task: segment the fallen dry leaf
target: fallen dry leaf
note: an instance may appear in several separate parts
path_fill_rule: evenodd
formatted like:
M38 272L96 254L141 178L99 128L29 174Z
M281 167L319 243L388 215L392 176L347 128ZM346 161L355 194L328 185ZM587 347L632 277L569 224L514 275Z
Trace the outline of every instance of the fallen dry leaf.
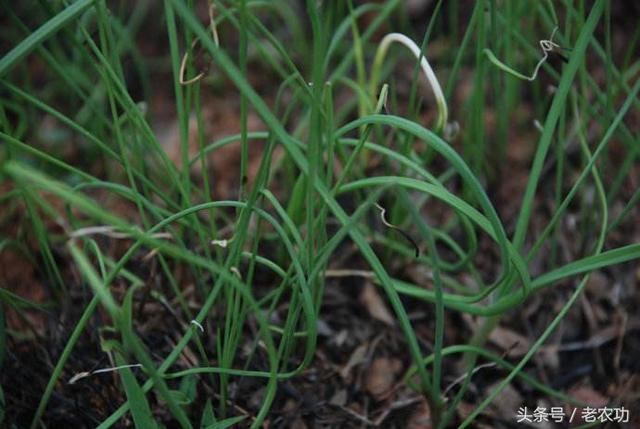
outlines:
M305 423L302 419L303 418L298 417L297 419L292 422L291 427L293 429L307 429L308 426Z
M367 351L368 347L368 343L364 343L366 344L362 344L355 349L351 355L347 363L340 371L341 377L345 380L349 380L352 368L357 365L363 362L366 356Z
M537 357L546 367L551 368L555 370L559 368L560 364L560 359L559 354L560 346L556 344L552 344L543 347L537 352Z
M363 304L371 316L376 319L390 326L394 326L395 322L393 316L382 299L373 283L366 281L359 298L361 303Z
M506 420L513 420L519 407L523 405L523 399L518 391L509 383L498 395L494 400L489 407L490 412L497 416ZM494 391L500 382L498 381L487 388L487 395Z
M341 406L345 406L347 402L347 391L344 389L340 389L332 396L329 402L332 405Z
M594 271L590 275L585 288L589 295L596 299L604 299L609 300L611 296L611 290L612 282L600 271Z
M608 398L607 398L592 388L588 386L577 386L571 388L567 394L577 400L588 404L593 407L602 407L606 406L608 402Z
M594 408L598 408L606 406L609 402L607 398L589 386L582 385L572 387L568 392L569 395L577 400L585 403ZM565 407L565 415L573 415L575 416L573 424L577 425L585 422L582 417L582 407L578 407L568 404Z
M508 351L507 356L512 357L517 357L522 356L527 353L530 348L530 342L527 338L512 330L498 325L490 334L489 339L493 344L498 346L504 351Z
M463 401L461 401L458 405L456 410L459 418L464 421L475 409L477 407L473 404Z
M368 370L366 381L366 389L371 395L377 399L381 399L392 387L395 382L397 375L403 367L400 359L381 357L374 360Z
M423 399L411 415L407 423L407 429L432 429L430 409L428 405L426 400Z

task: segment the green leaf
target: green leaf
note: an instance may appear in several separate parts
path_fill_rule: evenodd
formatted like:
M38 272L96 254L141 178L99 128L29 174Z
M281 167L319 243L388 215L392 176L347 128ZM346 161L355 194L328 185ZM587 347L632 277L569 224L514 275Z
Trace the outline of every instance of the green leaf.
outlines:
M5 414L5 408L6 406L4 394L2 387L1 385L0 387L0 422L1 424L4 420Z
M60 12L31 34L0 59L0 77L3 77L10 69L30 52L36 48L61 28L75 18L93 3L93 0L79 0Z
M106 353L111 353L115 351L117 351L121 353L124 353L124 348L122 344L116 340L112 339L101 339L100 346L101 344L101 350Z
M521 249L525 241L528 225L533 209L533 204L536 191L546 159L549 150L554 138L556 126L565 107L566 100L573 83L574 78L580 66L584 62L586 49L593 37L593 33L604 9L604 1L597 1L592 8L588 18L580 31L578 39L573 47L569 63L563 71L562 78L555 93L553 100L545 121L542 135L538 144L533 163L530 171L526 189L523 197L514 235L513 242L516 249Z
M197 395L197 387L198 377L195 375L188 375L181 379L180 388L179 390L187 397L188 403L192 403L196 399Z
M304 212L305 208L304 206L306 191L306 181L304 175L300 175L296 181L295 186L294 184L292 195L289 201L287 208L287 213L288 215L296 225L300 224L304 219Z
M206 427L206 429L225 429L231 427L237 423L238 423L243 420L248 416L237 416L220 421Z
M109 290L108 285L105 285L98 275L86 256L71 240L68 247L80 271L85 278L96 295L100 300L104 307L107 309L114 320L118 320L119 316L120 310Z
M216 420L212 404L210 399L207 399L202 414L200 428L203 429L207 428L216 423Z
M5 320L4 309L2 304L0 304L0 369L3 363L6 352L6 335Z
M169 392L175 402L180 405L187 405L191 403L192 402L188 395L185 393L179 390L170 390Z
M153 418L150 407L144 392L138 383L130 368L125 367L119 370L120 377L121 377L130 408L131 413L136 427L141 429L156 428L157 425ZM116 354L116 362L120 365L127 364L120 356Z

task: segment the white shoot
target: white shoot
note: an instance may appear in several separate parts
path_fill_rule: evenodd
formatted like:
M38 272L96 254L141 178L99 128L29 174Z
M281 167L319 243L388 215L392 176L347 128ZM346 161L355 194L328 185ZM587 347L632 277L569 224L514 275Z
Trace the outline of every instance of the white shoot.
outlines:
M204 333L204 329L202 325L197 321L192 319L190 323L199 329L200 329L200 331Z
M420 65L434 94L438 110L438 116L436 124L436 129L439 133L444 130L447 124L448 112L446 101L442 89L436 76L425 55L423 55L418 45L408 37L400 33L390 33L383 38L378 47L372 68L372 73L370 85L371 94L376 94L377 90L378 78L384 58L391 44L395 42L402 44L410 50L417 59L420 58Z

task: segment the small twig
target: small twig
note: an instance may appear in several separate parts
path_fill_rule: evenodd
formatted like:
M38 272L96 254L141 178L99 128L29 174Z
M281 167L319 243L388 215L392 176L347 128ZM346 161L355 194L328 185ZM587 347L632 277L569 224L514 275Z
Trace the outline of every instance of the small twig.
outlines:
M360 414L355 411L350 409L350 408L340 405L338 405L339 408L345 412L359 421L366 424L370 426L376 426L376 423L365 416Z
M415 257L418 258L420 254L420 250L418 245L412 237L408 233L404 231L400 228L394 225L387 221L386 216L385 218L386 210L382 206L375 202L375 206L380 210L380 217L383 224L388 227L397 231L407 240L412 244L415 249Z
M242 407L229 399L228 400L227 398L226 403L231 406L242 414L243 414L251 420L254 421L256 420L256 417L252 415L251 414L248 410ZM220 400L221 398L220 394L214 392L213 395L216 399Z
M89 235L96 235L98 234L107 236L111 238L118 239L126 239L133 238L131 234L127 233L117 232L117 228L113 226L108 226L95 226L80 228L69 233L69 238L76 238ZM161 238L168 239L172 238L171 234L164 232L160 232L149 235L153 238Z
M620 367L620 363L623 346L623 342L627 327L628 321L628 315L625 311L622 314L622 322L618 334L618 339L616 343L614 357L613 361L615 370L619 371Z
M361 277L373 279L376 278L376 274L372 271L363 270L341 269L327 269L324 274L325 277Z
M615 339L620 341L621 335L629 331L640 329L640 320L632 319L632 320L623 321L624 323L619 326L613 326L603 329L596 333L590 338L588 340L565 343L557 346L557 350L561 352L582 350L587 349L595 349Z
M129 364L127 365L123 365L115 367L104 368L86 372L81 372L76 374L68 380L68 384L75 384L79 380L96 374L116 371L127 368L142 367L142 364Z
M467 376L471 377L481 370L489 368L497 367L497 362L490 362L483 364L477 366L471 370L470 374L468 373L463 374L457 378L451 383L446 387L442 394L443 397L446 397L446 394L454 387L462 382ZM516 347L517 347L520 342L516 341L508 348L503 352L500 358L503 359Z
M67 231L70 240L90 235L103 235L115 239L134 239L133 235L128 233L117 232L117 228L113 226L104 225L102 226L93 226L81 228L73 231ZM151 238L162 239L171 239L173 238L171 234L166 232L158 232L150 235ZM142 258L143 262L150 259L158 253L159 249L153 249Z
M381 415L377 417L373 423L378 427L381 425L391 412L414 404L420 402L423 398L421 395L416 397L412 397L398 400L389 405L381 414Z
M446 396L449 391L456 386L462 382L469 375L466 373L458 377L446 387L441 396ZM488 368L496 367L498 365L494 362L482 364L474 368L471 372L471 377L481 370Z
M153 258L159 251L159 249L155 248L157 249L153 249L146 254L146 255L142 257L142 261L146 262Z

